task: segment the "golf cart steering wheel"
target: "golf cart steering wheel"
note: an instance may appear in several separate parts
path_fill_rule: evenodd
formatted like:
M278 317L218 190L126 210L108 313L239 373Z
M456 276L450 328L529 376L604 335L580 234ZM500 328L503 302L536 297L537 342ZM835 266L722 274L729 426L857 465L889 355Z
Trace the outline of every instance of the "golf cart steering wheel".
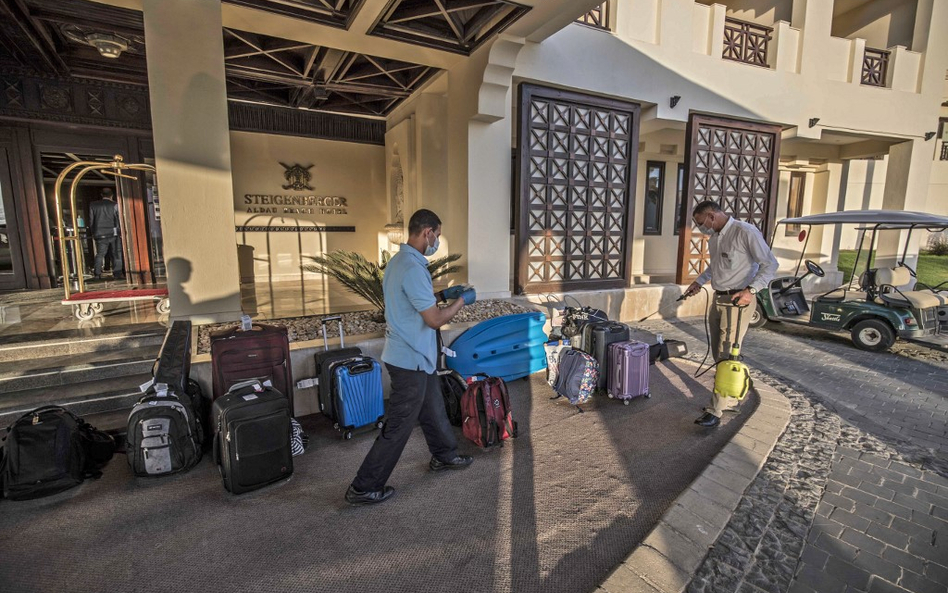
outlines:
M818 277L824 277L825 273L823 269L817 264L811 260L805 260L805 266L809 273L811 273Z

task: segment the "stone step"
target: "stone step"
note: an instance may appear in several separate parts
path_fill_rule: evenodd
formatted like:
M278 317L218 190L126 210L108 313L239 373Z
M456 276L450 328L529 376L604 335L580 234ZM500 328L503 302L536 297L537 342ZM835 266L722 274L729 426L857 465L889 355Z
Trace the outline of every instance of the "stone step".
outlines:
M73 355L114 350L125 350L153 346L160 346L166 333L166 328L151 324L137 324L119 331L99 332L95 330L83 331L77 334L75 330L35 334L4 336L0 348L0 363L12 362L67 355Z
M16 391L11 393L5 392L0 397L0 427L8 426L22 415L36 408L47 405L59 405L82 417L120 411L127 417L130 410L142 396L139 386L152 378L150 372L84 382L50 388L38 388Z
M47 357L6 362L0 362L0 394L9 394L17 391L60 386L151 372L161 344L141 347L68 355Z

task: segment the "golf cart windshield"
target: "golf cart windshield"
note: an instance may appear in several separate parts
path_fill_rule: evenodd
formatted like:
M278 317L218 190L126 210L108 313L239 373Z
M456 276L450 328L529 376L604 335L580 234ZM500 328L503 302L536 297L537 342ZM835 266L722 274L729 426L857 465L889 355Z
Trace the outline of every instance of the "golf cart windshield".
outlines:
M922 229L934 232L948 229L948 217L912 211L872 210L858 210L826 213L783 219L776 224L771 243L772 247L779 225L789 224L813 226L814 225L832 225L843 224L858 225L863 232L871 231L871 238L869 246L869 253L866 264L868 268L871 264L875 249L876 233L881 230L908 230L900 264L904 266L912 230ZM796 273L799 274L800 266L807 248L810 233L807 231ZM855 277L855 268L862 250L862 240L860 240L859 251L854 264L853 277Z

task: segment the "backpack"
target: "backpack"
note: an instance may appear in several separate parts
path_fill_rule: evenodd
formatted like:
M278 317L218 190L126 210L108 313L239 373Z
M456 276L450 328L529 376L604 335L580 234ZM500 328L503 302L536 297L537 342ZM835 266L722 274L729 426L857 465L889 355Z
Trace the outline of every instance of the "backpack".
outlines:
M484 379L470 382L461 399L463 435L479 446L486 448L503 444L504 440L517 436L517 423L513 421L510 409L510 401L506 385L502 379L494 377L485 377Z
M553 387L557 395L551 399L566 397L571 404L578 406L589 401L596 390L599 377L599 366L597 360L588 354L576 349L565 349L560 352L557 377Z
M441 390L447 415L449 422L454 426L462 426L463 421L462 404L463 397L468 387L463 378L458 372L451 370L438 371Z
M190 389L181 394L162 383L155 384L149 391L133 408L128 418L126 451L128 464L135 476L151 476L166 475L188 470L201 460L204 431L201 421L203 400L198 384L189 380L188 385Z
M608 321L608 318L604 311L586 306L581 308L567 306L565 307L561 332L562 337L569 339L582 336L582 326L588 322L601 321ZM574 347L579 346L574 343Z
M113 456L116 446L112 436L96 429L74 414L59 406L45 406L23 415L7 429L0 468L0 479L3 496L12 500L27 500L59 493L81 484L85 478L101 478L101 470Z

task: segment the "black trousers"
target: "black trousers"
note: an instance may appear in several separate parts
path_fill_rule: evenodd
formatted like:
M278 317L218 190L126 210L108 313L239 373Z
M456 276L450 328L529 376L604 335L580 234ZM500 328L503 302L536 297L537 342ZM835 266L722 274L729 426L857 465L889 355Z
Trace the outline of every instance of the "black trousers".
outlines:
M361 491L377 491L384 487L399 459L416 424L420 422L430 453L440 461L451 461L457 454L457 441L447 416L438 376L421 371L404 369L386 364L391 380L392 390L385 424L358 472L352 486Z
M94 275L97 277L101 275L107 251L111 253L112 260L113 276L119 278L124 276L124 270L121 237L119 236L108 236L104 237L95 237L94 239L96 252L94 262Z

